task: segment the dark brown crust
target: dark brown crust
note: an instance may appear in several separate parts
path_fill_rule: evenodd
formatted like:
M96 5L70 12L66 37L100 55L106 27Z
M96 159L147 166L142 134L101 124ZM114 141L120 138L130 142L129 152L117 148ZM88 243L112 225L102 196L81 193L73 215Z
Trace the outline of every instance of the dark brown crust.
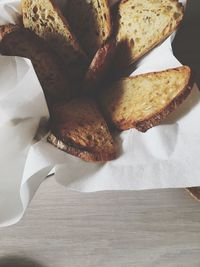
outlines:
M2 41L4 37L8 34L11 34L9 33L20 31L20 27L18 25L10 24L6 24L8 25L4 25L0 26L0 41Z
M104 9L104 13L106 16L106 23L104 23L104 30L106 30L105 35L107 35L107 39L108 38L111 36L112 32L112 20L109 4L108 0L97 0L98 4L98 5L102 7L102 2L104 3L103 7Z
M52 110L51 119L51 125L50 127L52 135L49 136L48 140L58 148L68 153L81 158L88 161L106 161L114 159L116 156L116 151L113 139L109 131L108 127L97 106L94 100L90 98L86 97L87 98L78 98L68 102L56 104Z
M71 144L64 143L58 139L56 137L54 134L50 133L50 134L47 139L48 142L52 144L59 149L72 155L80 158L86 161L91 162L104 162L112 160L116 158L116 152L113 150L111 153L107 153L106 151L99 153L93 153L89 151L87 151L79 147L75 146L74 146ZM58 143L62 143L62 147L58 145L60 144Z
M105 77L111 65L114 58L117 46L116 45L116 40L113 38L107 41L97 52L94 57L90 65L85 78L84 92L89 92L97 87Z
M200 201L200 187L193 187L189 188L186 188L186 190L195 200Z
M108 0L103 0L106 7L106 13L108 21L107 22L106 27L107 25L108 38L112 35L113 29L112 20L111 11L110 9Z

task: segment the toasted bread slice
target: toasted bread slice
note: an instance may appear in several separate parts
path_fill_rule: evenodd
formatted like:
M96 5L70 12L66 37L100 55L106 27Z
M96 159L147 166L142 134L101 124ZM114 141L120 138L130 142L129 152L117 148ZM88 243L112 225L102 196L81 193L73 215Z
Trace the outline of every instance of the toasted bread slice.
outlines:
M149 73L123 79L116 83L110 88L104 91L101 97L101 102L106 115L111 122L120 130L126 130L131 128L135 128L143 132L147 131L150 128L159 124L173 111L177 108L190 93L192 88L192 79L190 67L184 66L181 67L160 72Z
M91 60L97 51L104 43L111 34L112 30L110 10L108 4L108 0L67 0L66 9L65 7L66 12L66 16L69 22L69 23L78 39L81 45L88 55Z
M164 40L172 33L173 33L183 19L184 9L181 3L177 0L162 0L158 1L146 0L122 0L119 5L117 20L116 22L117 26L117 38L118 44L122 44L126 43L126 45L123 45L127 51L123 51L122 56L122 61L125 57L127 62L125 63L128 65L132 64L153 48ZM126 57L124 53L127 53Z
M65 76L63 72L59 62L57 58L51 50L45 43L45 42L32 32L17 25L8 24L0 27L0 53L4 55L13 56L18 56L27 58L31 60L36 73L47 98L55 99L53 100L63 99L63 98L67 100L71 98L73 94L71 85Z
M101 84L106 77L109 74L116 51L117 46L116 45L116 40L114 39L109 39L97 52L94 57L90 65L86 74L85 81L84 91L87 93L93 93L96 88Z
M68 23L57 6L56 5L54 0L22 0L21 2L24 26L34 31L37 35L46 40L51 47L54 48L55 52L59 55L65 65L65 70L72 79L77 78L83 78L86 71L87 65L86 55L84 53L71 30Z
M81 158L87 161L108 161L114 159L116 156L115 148L114 146L112 137L109 131L106 123L99 111L94 101L88 98L78 98L64 104L59 104L54 107L52 111L52 125L51 129L52 133L49 136L47 140L58 148L68 153Z

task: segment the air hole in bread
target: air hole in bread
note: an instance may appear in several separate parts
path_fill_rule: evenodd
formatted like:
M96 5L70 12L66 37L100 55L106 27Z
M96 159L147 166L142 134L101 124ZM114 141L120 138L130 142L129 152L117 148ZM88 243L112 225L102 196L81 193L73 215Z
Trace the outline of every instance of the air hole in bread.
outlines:
M168 6L166 7L168 11L169 11L174 7L170 6Z
M93 139L92 136L93 135L88 135L86 136L87 140L91 141Z
M180 13L175 12L174 15L174 19L178 19L181 15Z
M33 11L35 14L39 11L38 10L37 6L35 6L33 7Z
M49 15L48 14L48 19L53 20L51 21L55 21L55 18L53 16Z
M35 16L33 17L32 18L33 22L35 22L39 19Z
M47 31L50 32L52 32L52 29L49 27L47 27Z
M47 24L47 22L46 24L43 20L40 19L40 24L41 26L45 26L46 28Z
M45 18L45 14L43 12L41 16L43 20L47 19Z

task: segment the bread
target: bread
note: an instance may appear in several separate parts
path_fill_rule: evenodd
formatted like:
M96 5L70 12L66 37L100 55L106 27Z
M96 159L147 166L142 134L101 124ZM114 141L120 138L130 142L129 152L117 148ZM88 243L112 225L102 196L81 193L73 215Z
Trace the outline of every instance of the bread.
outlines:
M200 187L189 187L191 188L186 188L186 190L195 200L200 201Z
M70 154L81 158L87 161L106 161L114 159L116 156L113 140L109 131L106 123L99 111L94 101L88 98L78 98L64 104L59 104L54 107L52 111L52 122L51 129L52 133L48 136L48 141L58 148Z
M59 99L64 99L68 100L72 97L73 93L71 85L65 76L63 72L59 62L57 58L51 50L47 46L44 41L32 32L21 27L17 25L8 24L0 27L0 53L4 55L11 56L18 56L27 58L31 60L36 73L43 89L47 99L51 98L55 101Z
M102 110L104 110L107 117L119 130L127 130L131 128L135 128L142 132L146 131L150 128L161 123L169 114L177 108L190 93L192 88L192 79L190 67L184 66L178 68L166 70L166 71L144 74L133 77L125 78L117 82L111 87L102 93L101 98Z
M85 74L88 65L87 61L86 56L77 41L75 37L70 28L68 23L57 6L53 0L22 0L21 2L23 18L23 23L25 27L35 32L39 36L47 41L48 43L62 59L65 66L65 70L69 76L73 79L81 79Z
M99 48L101 47L111 34L112 30L110 10L108 4L108 0L67 0L66 6L65 8L66 12L65 13L70 25L71 26L81 45L88 55L91 60Z
M116 40L112 38L107 41L106 42L97 52L94 57L90 65L86 74L85 80L85 84L84 89L85 93L94 93L95 89L102 83L104 83L111 70L112 63L116 52Z
M122 0L119 5L118 15L116 20L117 34L116 32L118 45L122 43L127 50L125 55L125 51L122 52L122 60L125 56L127 61L126 64L128 65L132 64L153 48L164 40L172 33L176 30L179 24L183 18L184 9L181 3L176 0Z

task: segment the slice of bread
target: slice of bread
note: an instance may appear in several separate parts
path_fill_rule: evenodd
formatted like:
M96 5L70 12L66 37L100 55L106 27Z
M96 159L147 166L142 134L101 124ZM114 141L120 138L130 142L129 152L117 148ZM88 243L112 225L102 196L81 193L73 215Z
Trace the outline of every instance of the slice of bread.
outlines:
M97 52L94 57L90 65L86 74L85 80L85 84L84 89L85 93L93 93L99 86L106 79L109 74L111 70L112 63L115 55L117 46L116 45L116 40L114 39L109 39Z
M32 32L17 25L7 24L9 25L0 26L0 53L4 55L13 56L25 57L31 60L36 73L46 96L47 100L50 98L55 101L59 99L70 99L73 94L72 88L70 82L66 78L61 67L58 59L45 43L45 42Z
M47 41L48 43L62 59L65 66L65 70L72 79L79 78L83 78L88 64L86 58L86 56L77 41L73 33L72 33L68 23L57 6L53 0L22 0L21 2L24 26L35 32L36 34Z
M135 128L143 132L147 131L150 128L159 124L173 111L183 102L190 93L192 89L192 79L190 67L185 66L160 72L149 73L123 79L116 83L107 90L105 90L101 96L101 103L106 116L119 130L127 130L131 128Z
M127 61L126 64L129 65L136 61L149 51L168 37L172 33L176 30L179 24L183 20L184 9L181 3L177 0L154 0L156 1L148 0L122 0L119 5L118 15L116 21L117 33L117 38L118 44L122 44L127 43L123 46L127 49L126 54L128 55L124 56L125 50L122 54L122 59L125 57Z
M101 47L111 34L112 30L110 10L108 4L108 0L67 0L66 6L65 8L66 12L65 13L70 25L71 26L81 45L88 55L91 60L100 47Z
M94 101L88 98L79 98L71 101L67 103L55 105L52 111L52 122L51 129L52 133L48 136L48 141L58 148L68 153L81 158L87 161L108 161L114 159L116 155L114 144L112 137L109 131L106 123L98 109Z

